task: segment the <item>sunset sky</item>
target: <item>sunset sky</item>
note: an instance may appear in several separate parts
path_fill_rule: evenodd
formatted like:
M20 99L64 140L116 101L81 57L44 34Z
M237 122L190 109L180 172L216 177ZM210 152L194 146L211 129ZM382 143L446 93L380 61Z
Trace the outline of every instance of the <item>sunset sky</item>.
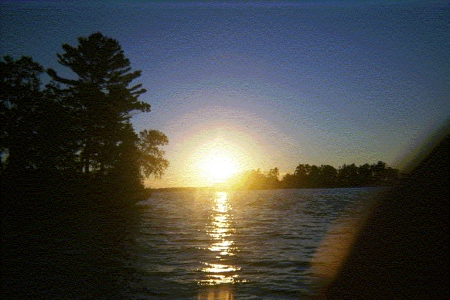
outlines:
M351 163L361 164L382 161L393 166L450 116L450 6L447 1L395 1L245 1L196 2L116 1L0 1L0 55L22 56L27 54L46 68L55 68L60 75L69 76L68 71L57 64L56 53L62 53L61 44L77 45L77 36L87 36L97 31L118 40L135 70L142 70L142 75L135 83L141 82L148 91L139 99L152 105L152 113L133 116L135 129L158 129L168 136L170 143L165 149L170 166L162 179L150 182L153 187L200 186L211 184L211 174L207 170L214 155L230 166L230 173L251 169L268 170L277 166L281 173L292 172L299 163L340 165Z

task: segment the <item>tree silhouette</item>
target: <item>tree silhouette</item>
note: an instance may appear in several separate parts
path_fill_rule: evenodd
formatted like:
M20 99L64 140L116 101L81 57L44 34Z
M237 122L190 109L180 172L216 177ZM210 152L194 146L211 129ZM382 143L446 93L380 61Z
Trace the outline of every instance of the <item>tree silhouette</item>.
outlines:
M349 165L345 164L341 167L339 169L338 176L338 180L340 185L346 187L354 186L358 186L358 181L359 183L358 176L359 178L358 172L358 168L354 163Z
M319 169L319 175L318 186L323 187L336 187L337 174L337 170L333 167L329 165L322 165Z
M308 177L311 170L311 166L307 164L299 164L296 168L294 172L294 176L296 176L298 180L298 187L306 187L308 183Z
M299 188L300 184L299 185L298 177L290 173L286 173L282 178L280 182L281 187L284 188L288 189L295 188Z
M36 142L36 134L35 130L36 120L35 116L39 108L38 103L42 96L40 89L40 83L39 76L43 72L43 68L29 57L23 57L15 62L11 57L6 56L0 63L0 74L1 78L0 93L1 102L0 109L1 120L0 127L0 150L5 163L2 163L2 168L8 166L17 169L24 169L33 168L35 153L33 150Z
M276 166L275 168L269 170L269 171L266 176L265 181L265 185L270 188L278 188L279 186L279 170Z
M349 165L345 164L337 169L329 165L322 165L319 167L315 165L303 164L299 164L295 169L294 174L287 173L278 181L279 173L278 168L270 169L267 173L262 173L260 169L248 171L242 173L235 176L228 182L230 187L238 189L250 189L299 188L325 188L348 187L377 186L390 186L398 182L399 176L399 170L387 167L386 163L380 161L376 164L365 164L358 167L354 163Z
M118 159L117 146L124 141L131 131L127 129L132 111L150 112L150 105L144 102L138 101L138 97L145 92L140 83L130 87L131 82L140 76L140 71L131 71L130 62L125 56L119 44L116 40L104 36L100 33L95 33L86 38L82 37L78 38L79 45L75 47L65 44L62 47L65 53L57 54L59 63L71 69L79 77L74 80L59 77L54 70L49 69L48 73L55 82L65 85L62 91L66 99L66 104L72 107L78 118L80 149L80 159L82 163L82 172L87 173L93 172L105 174L109 169L113 168Z
M155 175L157 177L161 177L165 169L168 167L169 163L164 157L165 152L158 147L162 146L167 145L169 141L166 135L160 131L154 130L144 130L139 133L139 139L137 147L140 153L139 162L142 171L145 176Z
M374 179L372 175L372 170L370 165L366 163L366 164L359 166L358 175L359 173L359 184L362 185L369 185L374 183Z
M24 184L23 178L28 178L26 184L31 192L44 187L48 191L59 191L61 184L66 191L74 192L76 197L91 194L95 191L99 195L120 193L121 195L143 191L142 179L151 175L160 177L169 164L161 147L168 143L168 138L162 132L154 130L144 130L137 135L129 119L135 111L150 112L150 105L137 99L145 91L140 84L131 85L132 81L140 76L140 71L131 71L130 62L125 56L118 42L99 33L95 33L86 38L80 36L78 46L63 45L64 54L58 54L59 63L71 69L76 75L75 79L62 78L52 69L46 70L52 80L43 89L40 78L44 71L43 67L27 56L16 60L6 56L0 61L0 101L0 123L1 187L5 188L12 182L11 193L17 193ZM14 183L15 178L22 179Z

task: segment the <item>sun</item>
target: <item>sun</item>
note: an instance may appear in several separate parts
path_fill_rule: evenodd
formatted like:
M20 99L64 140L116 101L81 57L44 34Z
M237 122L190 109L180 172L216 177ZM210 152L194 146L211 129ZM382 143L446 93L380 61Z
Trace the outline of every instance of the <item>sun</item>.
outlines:
M218 138L206 142L196 147L191 154L193 166L195 170L195 176L200 184L213 185L223 183L225 182L235 174L241 172L246 160L240 148L234 144L224 139Z
M212 183L220 183L225 181L237 172L237 168L236 163L230 155L226 152L222 153L217 153L221 151L216 151L216 153L209 154L201 159L199 165L201 170L207 177Z

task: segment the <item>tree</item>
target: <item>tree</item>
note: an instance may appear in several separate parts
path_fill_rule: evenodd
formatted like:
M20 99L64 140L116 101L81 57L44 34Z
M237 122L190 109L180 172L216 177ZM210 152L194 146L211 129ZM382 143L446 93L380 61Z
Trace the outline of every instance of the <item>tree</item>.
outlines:
M378 184L384 181L385 181L386 165L387 164L381 161L379 161L375 164L372 164L371 167L372 172L375 182L379 183Z
M267 188L271 188L271 189L280 187L279 186L279 170L276 166L275 168L269 170L269 171L266 176L266 182L265 184Z
M42 93L40 89L41 84L39 77L43 72L43 68L29 57L23 57L16 61L6 55L0 63L0 74L1 78L0 95L0 114L1 118L0 129L0 149L3 161L2 165L14 170L33 168L36 160L31 157L36 156L34 150L36 142L36 115L39 109L39 102L42 98Z
M79 46L74 47L64 43L62 47L65 53L57 55L59 64L70 68L78 77L74 80L59 77L53 69L46 70L54 81L64 86L63 92L65 99L65 105L70 106L73 112L77 116L78 138L80 146L79 158L82 165L81 170L85 173L95 172L96 173L105 174L114 167L119 158L118 147L124 141L131 138L126 136L132 134L128 127L132 111L150 112L150 105L144 102L138 101L138 97L145 92L141 84L130 86L131 82L140 76L141 71L131 71L130 62L125 56L117 40L103 36L100 32L91 35L87 38L78 37Z
M281 184L282 188L298 188L299 186L298 177L290 173L288 173L284 175L281 181Z
M319 187L320 175L320 169L316 165L312 165L308 175L307 182L307 187L314 188L315 188Z
M140 84L131 85L132 81L140 76L140 71L131 71L130 62L124 55L118 42L99 33L95 33L86 38L80 37L78 46L62 45L65 53L57 55L59 63L69 68L77 75L76 79L64 79L51 69L46 70L52 80L42 89L40 78L44 71L43 67L28 57L23 57L16 61L6 55L0 62L0 157L1 185L3 189L18 178L27 180L20 180L9 189L12 195L26 186L31 193L32 199L37 188L50 192L54 196L41 198L47 199L70 192L78 199L80 195L88 195L95 191L99 194L126 195L131 191L137 196L142 195L142 178L153 175L160 178L169 164L161 147L168 144L168 137L158 130L144 130L136 134L130 120L134 111L150 112L150 105L137 99L145 91ZM64 189L59 188L63 182Z
M329 165L321 165L319 169L319 186L322 187L334 187L336 186L337 174L337 170L333 167Z
M374 179L373 179L371 167L367 162L366 164L362 165L359 166L358 171L359 177L359 181L360 185L368 185L373 184Z
M344 164L343 166L339 168L338 175L338 180L341 186L346 187L358 186L358 168L354 163L349 165Z
M2 79L0 83L0 140L1 170L3 176L7 170L21 175L32 170L44 170L39 174L54 174L51 180L57 179L62 171L67 175L78 178L83 185L98 189L100 185L110 185L116 183L117 188L122 186L137 187L142 185L142 179L151 175L160 177L169 165L160 147L168 144L168 138L161 132L154 130L145 130L138 134L134 132L130 119L133 111L150 112L150 105L137 99L145 91L140 84L131 85L132 81L140 76L140 71L131 71L130 62L124 55L118 42L99 33L95 33L86 38L80 36L78 46L62 45L65 53L57 55L59 63L69 68L77 75L76 79L64 79L51 69L46 70L53 80L42 90L40 78L44 71L43 67L28 57L23 57L16 61L6 55L0 63L0 75Z
M167 136L163 133L159 131L155 130L144 130L139 133L139 140L137 144L137 147L139 151L139 163L143 174L147 177L153 175L156 177L161 177L165 169L168 167L169 163L164 157L165 152L159 147L168 144L168 140Z
M308 183L308 177L311 170L311 166L308 164L299 164L296 168L294 172L294 174L298 179L299 186L297 187L306 187Z

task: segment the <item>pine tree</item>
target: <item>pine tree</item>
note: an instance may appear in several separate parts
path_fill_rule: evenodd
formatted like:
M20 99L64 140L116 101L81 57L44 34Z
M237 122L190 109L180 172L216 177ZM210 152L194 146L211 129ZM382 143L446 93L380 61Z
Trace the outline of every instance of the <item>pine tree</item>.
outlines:
M36 149L38 117L41 115L41 106L43 94L40 88L41 82L39 78L43 71L42 66L28 57L22 57L16 60L6 55L0 63L0 114L1 118L0 125L0 152L4 161L3 167L7 166L15 171L29 169L34 169L36 161Z
M78 137L80 148L79 156L82 172L87 173L93 172L106 175L117 163L119 159L119 145L125 140L130 138L126 136L132 133L128 129L132 111L150 112L150 105L137 99L145 91L140 83L131 87L131 82L140 76L141 71L131 71L130 62L124 55L120 45L116 40L104 36L100 33L95 33L86 38L82 36L78 38L79 45L75 47L64 43L62 47L65 52L57 55L60 64L69 68L77 75L78 79L68 79L59 77L54 70L49 69L48 73L56 83L62 84L66 105L70 106L77 117Z

